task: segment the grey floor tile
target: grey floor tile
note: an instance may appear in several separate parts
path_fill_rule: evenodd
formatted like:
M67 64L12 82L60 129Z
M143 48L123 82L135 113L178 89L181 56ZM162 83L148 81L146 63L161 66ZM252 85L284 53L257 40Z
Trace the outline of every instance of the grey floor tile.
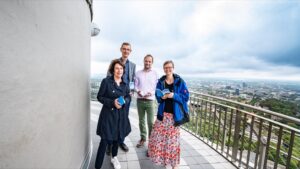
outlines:
M192 169L206 169L204 168L200 165L190 165L189 168Z
M141 169L139 161L131 161L127 163L128 167L128 169Z
M121 162L120 160L121 168L122 169L128 169L128 165L127 162Z
M192 155L188 152L190 151L184 150L179 153L181 153L180 156L183 157L188 157Z
M139 160L140 165L141 169L152 169L154 167L152 162L148 159L149 160L146 159L144 160Z
M210 163L204 158L206 157L200 156L193 156L193 157L197 162L199 164L204 164L207 163L205 164Z
M127 157L126 154L118 154L117 157L120 162L124 162L125 161L126 162L127 161Z
M138 161L139 160L137 154L127 154L126 157L127 155L127 160L130 161Z
M139 160L143 160L148 159L150 158L146 156L146 152L138 152L137 155Z
M210 164L200 164L201 168L206 169L214 169L214 167Z
M191 156L199 156L200 155L199 152L193 149L188 151Z
M189 166L180 166L177 168L182 169L190 169Z
M184 159L187 165L193 165L198 164L196 160L192 157L185 157L182 159Z

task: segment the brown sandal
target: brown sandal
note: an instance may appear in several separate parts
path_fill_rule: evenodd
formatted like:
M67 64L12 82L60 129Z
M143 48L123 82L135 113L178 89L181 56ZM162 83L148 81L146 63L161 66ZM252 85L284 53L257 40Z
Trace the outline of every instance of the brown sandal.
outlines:
M147 141L144 139L140 139L139 143L135 146L138 148L139 148L143 146L145 145L143 144Z

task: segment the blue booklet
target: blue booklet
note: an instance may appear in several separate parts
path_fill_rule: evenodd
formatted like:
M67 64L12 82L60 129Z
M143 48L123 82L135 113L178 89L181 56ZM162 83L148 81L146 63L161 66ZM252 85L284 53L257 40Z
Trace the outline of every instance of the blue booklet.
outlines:
M125 100L123 96L120 96L118 99L118 101L121 106L125 104Z
M166 94L171 93L169 89L159 90L161 89L156 89L156 93L158 97L161 97L165 95Z

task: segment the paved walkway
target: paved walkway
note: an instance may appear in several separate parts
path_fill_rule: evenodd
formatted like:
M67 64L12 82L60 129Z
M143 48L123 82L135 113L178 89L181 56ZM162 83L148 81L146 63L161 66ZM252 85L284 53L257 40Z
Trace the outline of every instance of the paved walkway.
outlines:
M195 137L184 130L181 129L181 157L179 169L237 169L224 158L200 140ZM153 163L146 156L146 152L147 146L140 148L136 148L135 146L140 138L139 134L138 123L138 116L136 108L130 108L130 119L132 131L128 137L126 137L125 142L129 148L129 152L126 153L119 149L118 154L118 158L121 164L122 169L164 169L167 167L153 165ZM94 169L95 160L98 147L100 141L100 137L96 135L96 128L99 115L101 107L101 104L97 102L91 102L91 136L93 144L93 151L92 158L90 164L89 169ZM110 163L110 157L106 155L104 161L102 169L114 169Z

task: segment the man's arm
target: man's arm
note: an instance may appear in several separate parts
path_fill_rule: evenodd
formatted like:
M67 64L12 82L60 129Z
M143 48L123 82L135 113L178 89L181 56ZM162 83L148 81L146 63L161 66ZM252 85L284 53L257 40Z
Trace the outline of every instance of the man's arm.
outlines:
M132 62L133 66L133 72L132 75L133 73L132 77L133 82L134 81L136 74L136 65L133 63Z
M137 91L138 93L140 89L139 86L139 80L138 75L137 73L134 79L134 84L136 93Z

